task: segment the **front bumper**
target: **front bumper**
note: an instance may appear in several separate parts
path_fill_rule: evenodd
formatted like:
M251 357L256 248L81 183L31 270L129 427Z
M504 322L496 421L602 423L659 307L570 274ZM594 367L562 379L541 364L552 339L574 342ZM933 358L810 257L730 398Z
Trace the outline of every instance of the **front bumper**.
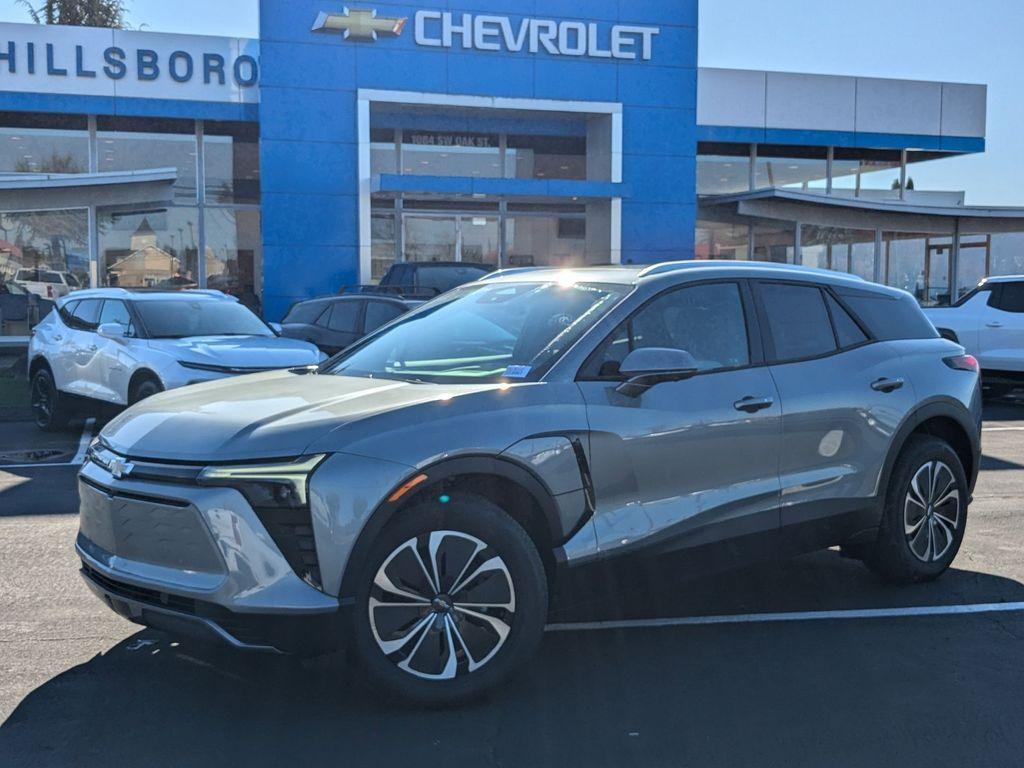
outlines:
M164 631L178 637L191 637L205 642L222 643L240 650L283 653L314 654L337 650L341 635L341 618L338 612L293 616L276 614L238 614L206 601L183 597L117 580L116 575L103 571L79 549L82 562L80 573L88 587L114 612L134 623Z
M239 648L287 651L330 650L338 640L339 601L299 579L260 519L239 491L229 488L211 488L141 479L117 479L105 468L89 460L79 475L80 529L75 548L82 562L82 574L91 588L112 610L135 622L180 633L220 640Z

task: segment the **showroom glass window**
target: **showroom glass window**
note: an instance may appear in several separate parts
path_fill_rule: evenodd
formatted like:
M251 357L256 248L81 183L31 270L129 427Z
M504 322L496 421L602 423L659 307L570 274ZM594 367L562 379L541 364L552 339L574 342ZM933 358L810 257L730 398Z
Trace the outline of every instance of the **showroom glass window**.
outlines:
M163 168L175 168L178 177L173 186L175 199L194 202L197 198L197 148L195 121L145 118L115 118L102 116L97 119L97 154L98 170L102 172Z
M258 125L251 123L220 122L208 121L203 124L203 140L205 176L205 196L207 204L259 203L260 197Z
M403 131L401 173L411 175L478 177L502 177L500 139L497 134L407 130Z
M551 266L556 267L577 266L586 263L587 239L587 219L585 206L549 206L537 204L510 204L505 226L506 234L506 257L504 267Z
M89 170L89 140L87 128L87 118L83 115L38 115L5 112L0 114L0 159L0 173L83 173Z
M99 268L101 284L129 288L194 288L198 286L199 225L197 208L168 206L144 209L114 210L101 211L98 216L99 254Z
M756 189L769 188L787 188L805 191L825 192L827 187L827 147L807 147L763 145L757 145L754 180Z
M898 191L893 194L894 183L898 183L900 175L901 155L900 150L887 150L848 148L837 147L834 151L834 157L832 169L833 183L833 194L849 196L882 197L898 197Z
M731 194L750 190L750 146L745 144L728 144L700 143L698 147L698 153L696 169L697 181L697 191L699 195Z
M19 283L24 288L45 298L57 298L68 290L89 285L88 215L87 209L75 209L40 211L11 211L0 213L0 284ZM58 283L53 273L64 273L64 278ZM49 289L43 283L51 284Z
M506 163L506 176L516 178L585 180L587 176L587 151L586 138L582 136L538 136L509 134L507 138L505 159Z
M883 249L887 284L911 292L922 306L947 306L951 301L951 274L953 241L951 236L896 232L884 232L883 237Z
M238 209L208 206L204 209L205 225L205 254L206 288L223 291L238 298L241 302L259 315L261 304L256 292L261 282L260 270L262 263L262 253L259 209Z

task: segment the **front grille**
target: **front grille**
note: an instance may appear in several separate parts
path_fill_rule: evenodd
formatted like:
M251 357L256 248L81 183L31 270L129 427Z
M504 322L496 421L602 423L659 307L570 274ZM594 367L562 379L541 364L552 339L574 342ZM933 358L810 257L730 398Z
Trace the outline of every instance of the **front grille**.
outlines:
M93 568L83 561L82 566L83 573L91 580L107 591L121 597L139 602L169 609L192 615L196 615L196 601L192 599L178 596L113 580Z
M310 585L320 590L322 583L310 511L307 507L299 508L255 507L254 510L281 553L296 574Z

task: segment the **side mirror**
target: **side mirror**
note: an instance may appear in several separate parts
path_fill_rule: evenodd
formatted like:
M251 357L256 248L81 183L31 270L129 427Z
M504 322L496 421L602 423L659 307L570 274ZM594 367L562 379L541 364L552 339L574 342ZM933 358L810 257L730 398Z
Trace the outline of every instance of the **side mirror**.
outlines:
M277 336L281 336L283 332L283 327L280 323L272 322L267 324L271 329Z
M117 341L121 341L125 340L127 328L119 323L106 323L99 325L96 332L100 337Z
M627 355L620 366L619 373L627 379L615 389L618 393L631 397L637 397L658 383L683 380L691 377L700 371L693 356L688 351L671 348L650 347L635 350Z

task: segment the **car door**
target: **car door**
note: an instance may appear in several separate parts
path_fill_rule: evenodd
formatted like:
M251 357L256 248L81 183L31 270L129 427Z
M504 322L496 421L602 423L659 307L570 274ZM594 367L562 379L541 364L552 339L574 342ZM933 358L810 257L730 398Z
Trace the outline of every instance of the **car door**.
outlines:
M105 299L99 317L98 326L110 324L120 326L125 335L122 339L109 339L94 335L94 341L98 348L96 362L96 371L97 375L95 397L112 403L127 404L128 389L135 362L132 346L136 343L134 325L129 309L125 302L117 299Z
M1001 371L1024 372L1024 282L998 282L993 284L989 301L981 308L979 329L978 358L982 369L987 373Z
M364 313L362 332L364 336L376 330L380 327L403 314L407 310L402 305L394 302L375 300L367 300Z
M326 332L323 337L323 348L329 354L333 354L350 345L360 338L360 329L362 321L362 312L366 301L359 299L341 299L333 302L329 312L322 317L319 322L326 324Z
M877 481L894 433L914 405L913 388L906 382L901 359L891 342L874 341L843 301L828 288L811 283L758 281L754 282L769 368L779 394L782 413L782 435L780 459L782 543L798 551L832 544L877 524L877 511L872 507Z
M765 365L748 289L743 281L717 281L672 288L649 301L625 321L592 355L578 377L590 423L590 458L596 505L594 520L600 550L607 551L641 547L647 552L677 550L730 541L733 555L771 556L774 552L775 534L778 528L780 411L774 385ZM699 373L686 380L659 383L634 398L619 392L618 366L629 352L642 347L668 347L686 350L698 360ZM739 547L741 537L752 547Z
M88 397L96 396L99 376L98 352L99 348L96 330L103 300L90 298L81 300L72 312L66 351L68 358L68 384L65 391Z

